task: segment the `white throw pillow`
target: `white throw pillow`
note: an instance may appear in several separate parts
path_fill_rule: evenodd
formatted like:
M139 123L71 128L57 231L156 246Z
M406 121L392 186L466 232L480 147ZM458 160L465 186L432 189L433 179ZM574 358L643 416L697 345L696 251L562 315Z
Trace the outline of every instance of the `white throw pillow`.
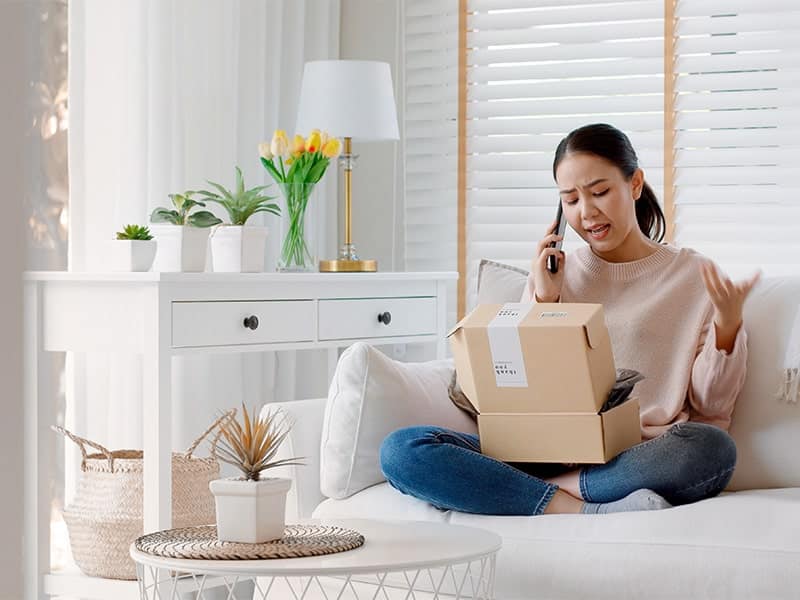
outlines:
M527 284L528 272L523 269L489 260L483 259L480 263L478 271L477 296L477 304L498 304L510 302L519 302Z
M378 350L363 342L358 342L349 347L340 357L330 388L325 410L321 443L320 486L322 493L329 498L341 499L385 480L380 468L379 453L381 443L388 434L399 428L423 424L440 426L463 432L477 433L476 424L451 402L448 395L448 388L454 368L452 360L441 360L416 363L403 363L391 359Z

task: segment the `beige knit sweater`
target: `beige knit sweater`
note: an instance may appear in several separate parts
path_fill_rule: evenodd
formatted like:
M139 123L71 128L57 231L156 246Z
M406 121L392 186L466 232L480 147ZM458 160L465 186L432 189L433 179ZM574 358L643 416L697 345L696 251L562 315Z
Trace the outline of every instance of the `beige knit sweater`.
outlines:
M567 256L564 267L564 281L560 301L598 303L603 304L616 366L639 370L647 378L635 386L634 393L640 400L642 434L646 440L665 432L673 424L689 420L709 423L728 430L735 402L744 382L747 353L745 327L740 328L731 353L717 349L712 306L699 270L700 264L707 259L693 250L662 244L652 255L640 260L623 263L611 263L596 256L587 245ZM521 301L526 302L535 297L532 274Z

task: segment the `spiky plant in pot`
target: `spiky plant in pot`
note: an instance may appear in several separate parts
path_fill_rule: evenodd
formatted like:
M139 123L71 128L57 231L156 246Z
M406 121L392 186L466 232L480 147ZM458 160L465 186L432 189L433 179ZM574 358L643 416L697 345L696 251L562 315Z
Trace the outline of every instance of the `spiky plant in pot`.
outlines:
M230 189L211 181L207 182L216 191L202 190L197 192L205 201L218 204L227 212L230 223L218 228L211 237L212 265L214 271L229 272L260 272L264 270L265 247L268 230L266 226L252 225L245 226L252 217L260 213L280 214L280 207L271 201L273 197L262 193L267 186L257 186L250 189L246 188L241 170L237 165L235 169L235 185Z
M246 189L241 169L236 165L235 170L235 186L230 190L218 183L207 181L216 191L202 190L197 192L205 201L216 203L223 207L228 214L231 224L235 226L244 226L250 217L259 213L268 213L278 216L280 215L280 208L277 204L269 202L275 198L261 193L269 186L258 186L250 189Z
M242 474L245 481L260 481L262 472L274 467L293 465L303 465L301 457L274 459L280 445L289 433L292 424L280 409L262 415L250 414L246 406L242 404L242 421L237 420L235 410L232 417L220 423L217 436L212 445L212 454L220 460L237 468Z
M303 464L300 458L276 458L277 451L291 429L291 424L284 413L279 410L250 414L242 403L241 420L237 420L235 412L219 425L218 432L212 443L212 455L221 461L236 467L242 474L240 478L215 480L210 482L210 489L215 497L217 520L217 536L220 541L259 543L280 538L284 533L286 495L291 485L291 479L278 477L262 478L262 473L274 467Z

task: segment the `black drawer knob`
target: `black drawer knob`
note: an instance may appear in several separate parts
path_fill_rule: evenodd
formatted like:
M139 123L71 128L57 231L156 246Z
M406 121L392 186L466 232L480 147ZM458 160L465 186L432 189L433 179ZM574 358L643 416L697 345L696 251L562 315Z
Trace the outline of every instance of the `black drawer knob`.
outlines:
M384 324L385 325L389 325L391 321L391 316L390 312L386 311L378 315L378 321Z
M252 330L256 330L259 325L259 320L257 316L253 315L245 318L243 322L244 327L248 328Z

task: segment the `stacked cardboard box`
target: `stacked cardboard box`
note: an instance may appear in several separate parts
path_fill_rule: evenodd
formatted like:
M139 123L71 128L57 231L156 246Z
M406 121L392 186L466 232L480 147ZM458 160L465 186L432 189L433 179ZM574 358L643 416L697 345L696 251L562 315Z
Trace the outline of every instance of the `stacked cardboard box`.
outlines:
M479 305L449 333L460 386L479 412L478 423L482 453L507 462L605 463L622 451L641 441L638 401L632 397L610 410L600 412L615 382L615 366L602 305L575 303L511 303Z

